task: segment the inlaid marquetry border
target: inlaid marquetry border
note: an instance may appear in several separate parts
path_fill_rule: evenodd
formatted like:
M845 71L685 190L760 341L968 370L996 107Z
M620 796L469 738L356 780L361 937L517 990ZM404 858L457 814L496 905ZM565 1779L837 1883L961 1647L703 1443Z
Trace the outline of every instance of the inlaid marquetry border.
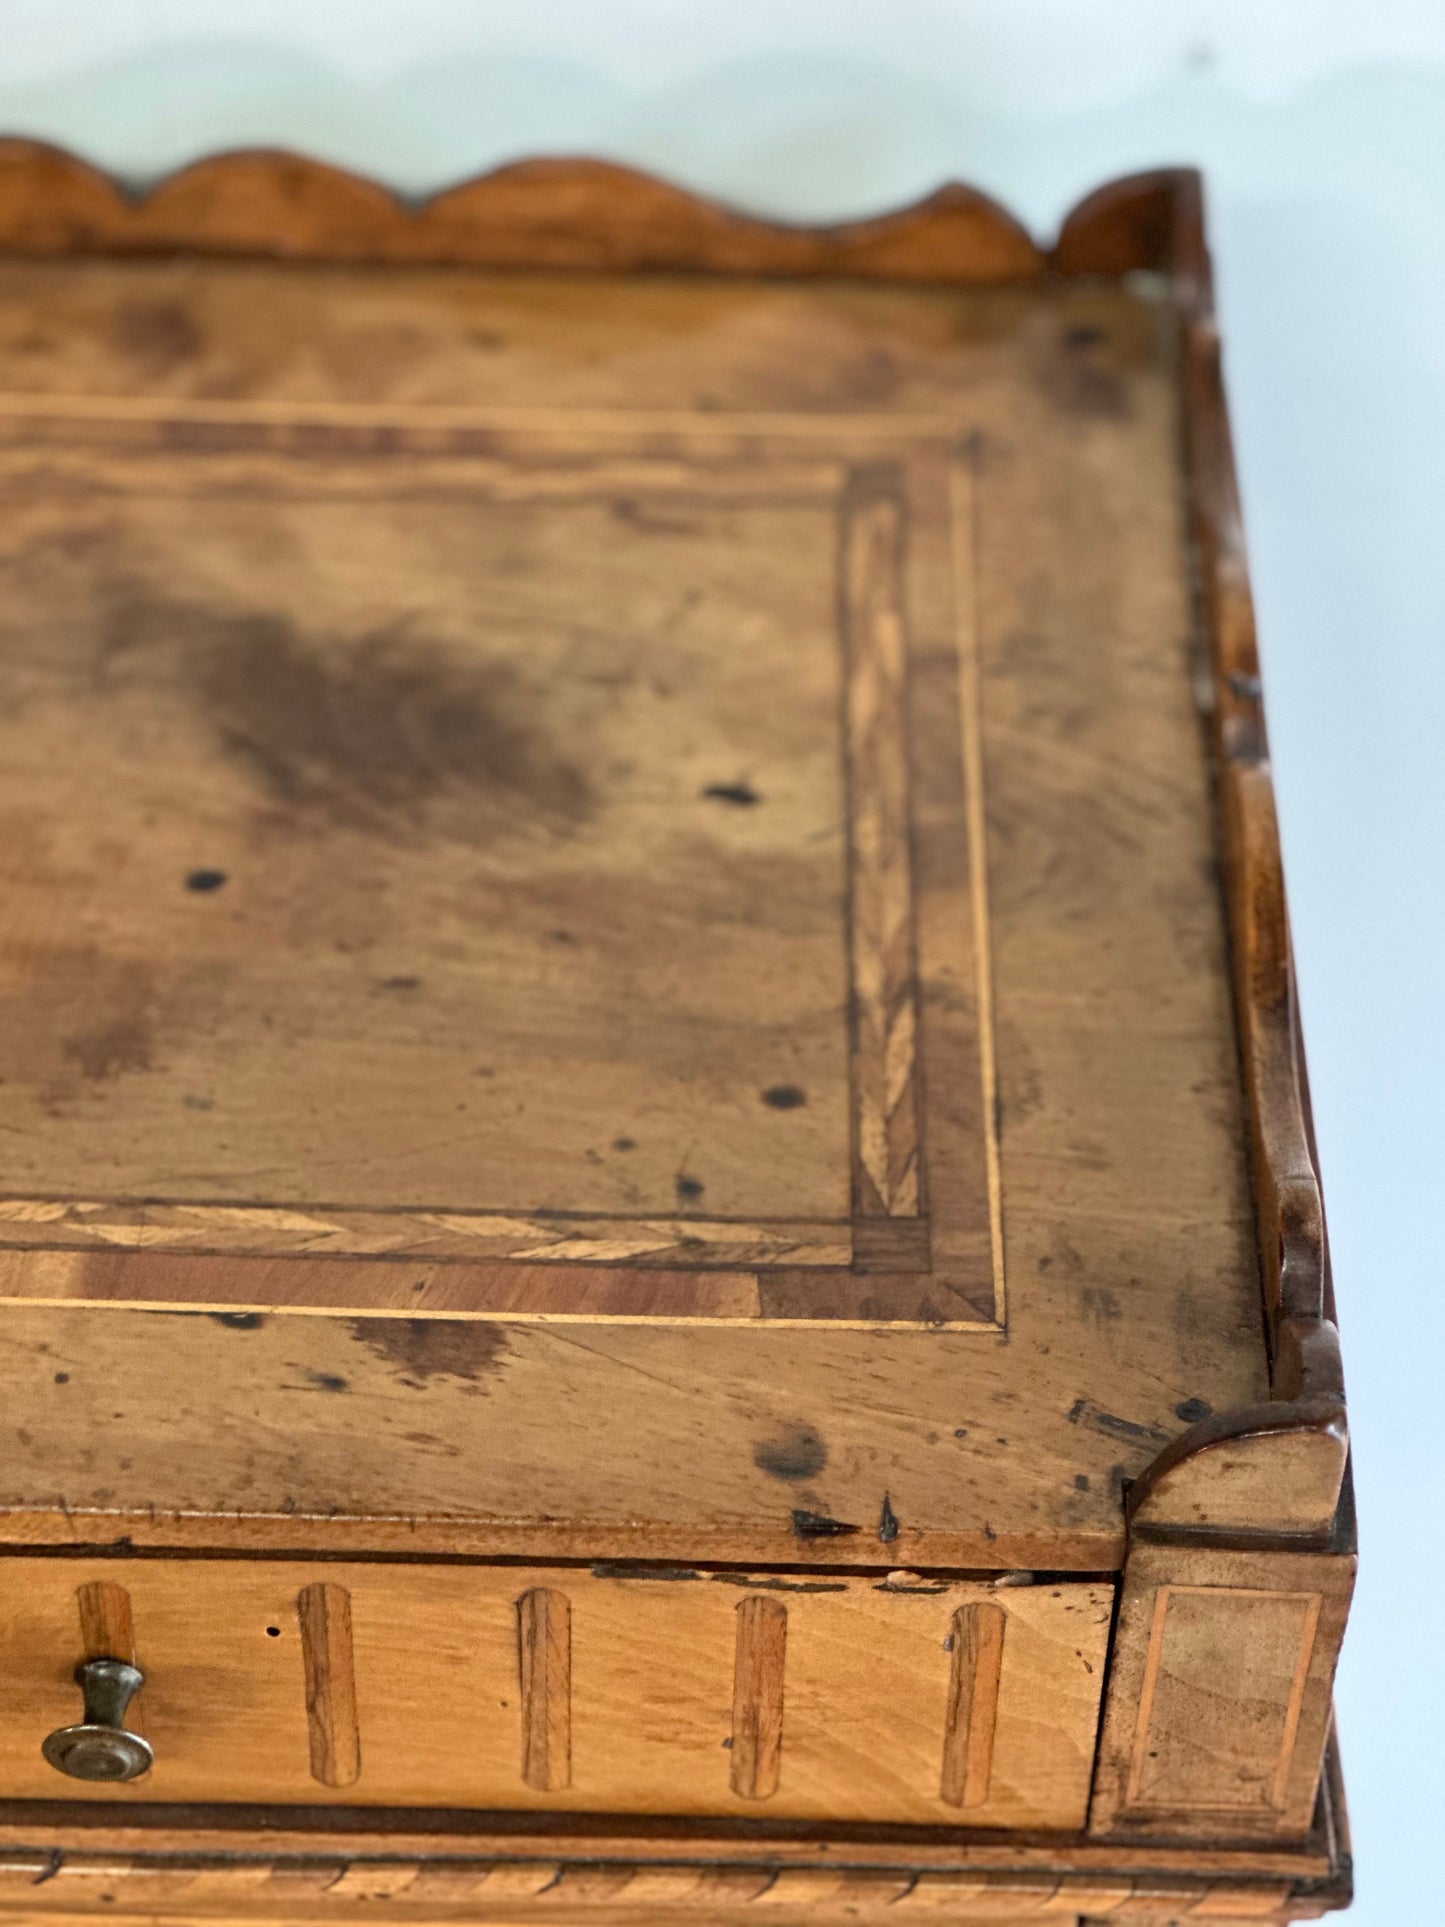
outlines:
M1213 733L1226 829L1226 875L1236 926L1238 1009L1253 1139L1267 1315L1289 1341L1274 1350L1292 1363L1272 1403L1312 1424L1328 1407L1343 1457L1347 1438L1317 1173L1314 1169L1248 581L1226 412L1199 173L1184 167L1134 173L1103 184L1068 211L1052 247L1041 246L998 204L959 182L882 216L819 229L758 220L643 172L579 157L521 160L416 202L348 171L289 152L250 150L205 157L138 194L72 153L30 138L0 140L0 255L21 260L196 255L200 258L623 272L669 270L713 276L839 276L951 286L1157 275L1167 284L1181 320L1184 447L1202 612L1212 658ZM901 433L928 439L942 428L936 414L830 418L834 426L886 441ZM816 418L735 415L729 421L784 435L816 433ZM279 411L302 421L316 403L231 404L233 413ZM1198 1426L1159 1462L1165 1475L1201 1446ZM1134 1510L1156 1503L1152 1477L1134 1485ZM360 421L368 404L324 406ZM167 404L175 418L211 404ZM398 413L388 405L369 405L375 422ZM513 422L531 410L498 411Z
M178 430L194 454L396 453L466 471L453 490L478 499L568 501L619 489L753 503L816 502L836 515L838 627L843 664L852 1171L850 1219L794 1221L283 1205L269 1202L0 1198L0 1249L395 1259L549 1267L638 1267L689 1273L844 1272L869 1279L866 1315L788 1315L710 1307L621 1311L607 1305L438 1307L434 1315L639 1322L844 1326L999 1331L1006 1321L977 634L977 480L974 442L957 425L917 418L698 414L676 411L504 409L265 404L0 394L0 455L42 444L51 458L95 443L139 452L171 446ZM958 1319L892 1315L888 1302L931 1280L916 923L911 855L906 545L910 462L924 446L947 457L961 761L971 889L982 1149L988 1206L990 1315ZM48 1297L43 1287L0 1299L70 1303L85 1289ZM678 443L723 443L706 462L679 456ZM790 449L782 461L758 459L759 437ZM842 452L859 437L877 448L865 459ZM105 1293L101 1303L135 1305L155 1300ZM329 489L308 476L306 496ZM578 459L578 439L598 444Z
M1164 1584L1157 1591L1151 1623L1133 1747L1125 1790L1126 1804L1146 1809L1229 1813L1255 1808L1261 1803L1247 1787L1242 1797L1236 1785L1238 1766L1233 1760L1215 1774L1220 1787L1216 1798L1202 1797L1197 1790L1173 1798L1144 1788L1151 1755L1155 1704L1161 1678L1166 1672L1165 1651L1170 1608L1175 1598L1197 1598L1212 1602L1237 1601L1237 1625L1242 1636L1246 1631L1248 1607L1265 1602L1293 1605L1300 1610L1299 1647L1281 1717L1278 1747L1266 1802L1276 1813L1284 1811L1311 1663L1313 1659L1323 1603L1320 1592L1290 1591L1256 1587Z
M843 496L840 519L839 620L844 659L844 731L847 778L849 948L852 1005L853 1219L919 1217L921 1146L918 1080L919 1015L912 870L909 847L910 777L906 713L908 656L904 595L905 502L897 470L892 465L853 470Z

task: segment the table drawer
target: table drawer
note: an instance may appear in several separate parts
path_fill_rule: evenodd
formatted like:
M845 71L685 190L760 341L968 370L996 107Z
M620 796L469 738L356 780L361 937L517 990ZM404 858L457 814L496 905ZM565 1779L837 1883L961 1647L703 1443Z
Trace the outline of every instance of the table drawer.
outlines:
M575 1568L196 1559L91 1560L18 1556L0 1563L0 1797L257 1802L722 1815L1063 1828L1084 1822L1111 1609L1111 1587L1090 1583L1007 1587L919 1580L685 1572L638 1576ZM82 1719L76 1664L100 1656L135 1661L145 1679L124 1718L154 1749L154 1766L125 1785L71 1779L41 1756L46 1735Z

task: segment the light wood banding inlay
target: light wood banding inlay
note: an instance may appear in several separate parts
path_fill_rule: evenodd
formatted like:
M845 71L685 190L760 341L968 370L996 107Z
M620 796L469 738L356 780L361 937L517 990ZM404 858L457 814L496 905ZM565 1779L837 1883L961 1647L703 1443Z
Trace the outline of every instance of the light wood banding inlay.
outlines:
M847 749L850 785L851 949L854 1001L855 1217L912 1217L920 1211L919 1134L916 1094L917 1026L909 843L909 776L905 717L906 651L902 586L904 516L897 470L883 467L856 471L843 502L842 608L847 656Z
M960 954L955 906L941 909L938 880L916 870L916 660L947 648L940 581L970 561L928 505L947 493L960 423L900 413L886 433L869 417L788 418L762 460L745 410L721 426L701 411L603 411L580 422L564 409L362 412L171 409L160 397L134 407L61 395L0 422L0 485L39 440L82 494L103 484L130 515L163 488L178 514L199 513L215 489L236 487L248 502L309 507L318 490L311 466L293 459L324 444L334 465L325 511L371 515L381 500L498 504L535 531L557 514L585 516L616 495L688 503L688 515L716 518L716 540L765 508L816 522L817 544L794 564L830 608L841 675L836 701L843 794L837 823L846 873L836 902L845 948L835 1011L847 1048L810 1097L781 1080L779 1106L824 1116L821 1089L842 1070L836 1217L820 1192L797 1219L761 1181L757 1204L706 1216L671 1211L656 1187L640 1211L586 1208L601 1179L554 1213L492 1205L452 1174L431 1201L372 1207L348 1200L188 1197L150 1182L129 1197L95 1198L67 1188L0 1199L0 1247L34 1251L37 1262L0 1281L0 1297L59 1302L75 1297L128 1306L212 1302L209 1291L180 1297L166 1259L185 1256L190 1271L222 1258L352 1258L445 1266L443 1314L668 1322L899 1325L990 1332L1005 1321L992 1042L973 1033L991 1025L977 701L963 701L963 743L937 753L964 762L962 786L946 804L973 874L972 1002L933 1022L950 1063L930 1083L922 1065L924 989ZM380 1275L307 1265L307 1289L285 1295L285 1308L384 1313ZM982 1052L982 1107L950 1105L942 1093ZM188 483L176 491L171 437L185 421ZM265 1309L280 1298L221 1290L229 1309ZM955 586L956 603L971 605L972 569ZM976 695L977 668L961 660L959 674ZM114 1260L133 1261L136 1276L114 1276Z
M1156 1595L1126 1794L1130 1807L1196 1810L1285 1809L1304 1700L1322 1609L1320 1593L1225 1586L1163 1585ZM1252 1711L1248 1724L1238 1717L1241 1703Z
M1000 1326L1007 1323L1007 1309L996 1030L995 1023L980 651L978 435L970 434L950 463L950 512L960 715L962 730L961 755L964 784L978 1015L978 1041L995 1317Z

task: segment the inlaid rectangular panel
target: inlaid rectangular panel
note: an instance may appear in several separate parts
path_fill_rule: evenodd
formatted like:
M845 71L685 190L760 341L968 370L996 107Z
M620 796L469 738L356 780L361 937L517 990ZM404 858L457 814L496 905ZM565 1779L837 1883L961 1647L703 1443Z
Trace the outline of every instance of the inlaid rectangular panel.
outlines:
M1248 1551L1143 1544L1131 1549L1110 1661L1110 1686L1090 1814L1092 1832L1104 1838L1302 1840L1315 1823L1321 1765L1331 1722L1331 1689L1353 1581L1353 1557L1345 1553Z
M1078 1827L1085 1813L1111 1602L1110 1588L1095 1584L1019 1587L690 1571L637 1579L577 1569L155 1560L106 1562L35 1557L0 1564L0 1798L316 1803L842 1819L1014 1827ZM131 1786L91 1786L63 1778L40 1757L45 1734L80 1717L73 1670L91 1642L87 1588L101 1580L124 1599L144 1680L134 1711L156 1753L153 1770ZM983 1668L982 1689L960 1694L960 1667L973 1680Z
M227 1543L404 1555L422 1518L437 1554L732 1564L1108 1572L1124 1559L1122 1491L1188 1423L1268 1396L1208 753L1190 680L1191 574L1180 487L1177 322L1162 284L1055 281L988 288L137 259L0 263L0 1121L6 1126L0 1253L12 1538L193 1548ZM986 1694L987 1667L960 1672L959 1696ZM981 1777L956 1758L965 1813Z
M1158 1590L1126 1797L1129 1805L1184 1809L1283 1808L1322 1603L1320 1593L1271 1591L1254 1588L1165 1585ZM1237 1703L1248 1704L1252 1717L1246 1722L1235 1714Z
M0 1221L40 1246L145 1255L86 1266L80 1296L244 1300L245 1272L207 1282L208 1255L389 1257L449 1265L430 1300L475 1314L833 1320L992 1327L1004 1313L972 575L973 458L956 435L859 437L825 420L765 434L638 413L607 429L557 417L423 427L141 408L27 406L0 398L0 497L6 502L8 614L0 613L0 809L18 841L5 896L14 939L0 951L0 1064L21 1133ZM942 705L951 722L919 789L913 765L914 705ZM352 1309L397 1308L389 1277L359 1269L347 1280ZM163 1250L198 1254L187 1292L155 1266Z

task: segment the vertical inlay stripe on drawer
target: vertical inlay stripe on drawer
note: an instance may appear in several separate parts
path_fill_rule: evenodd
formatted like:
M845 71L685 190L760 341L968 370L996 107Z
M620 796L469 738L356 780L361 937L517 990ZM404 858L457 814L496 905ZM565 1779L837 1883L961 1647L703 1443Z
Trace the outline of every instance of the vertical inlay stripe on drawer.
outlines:
M989 1797L1006 1616L1000 1605L985 1601L962 1606L954 1613L952 1628L952 1660L944 1743L941 1796L945 1803L959 1807L983 1805Z
M741 1601L737 1607L730 1781L733 1792L745 1798L762 1799L776 1792L780 1779L784 1705L787 1608L778 1600L754 1595Z
M83 1583L76 1592L84 1659L115 1658L131 1664L135 1663L135 1643L130 1595L125 1588L108 1580Z
M535 1588L522 1595L517 1603L522 1725L522 1777L528 1786L540 1791L557 1791L571 1785L571 1608L567 1596L553 1589Z
M113 1658L137 1664L131 1596L125 1587L110 1581L92 1581L79 1586L76 1593L83 1660ZM131 1704L126 1716L126 1726L138 1733L144 1733L143 1692Z
M356 1698L350 1597L346 1588L331 1583L312 1583L298 1594L297 1608L302 1644L309 1732L310 1768L314 1778L326 1786L349 1786L360 1776L361 1754Z

